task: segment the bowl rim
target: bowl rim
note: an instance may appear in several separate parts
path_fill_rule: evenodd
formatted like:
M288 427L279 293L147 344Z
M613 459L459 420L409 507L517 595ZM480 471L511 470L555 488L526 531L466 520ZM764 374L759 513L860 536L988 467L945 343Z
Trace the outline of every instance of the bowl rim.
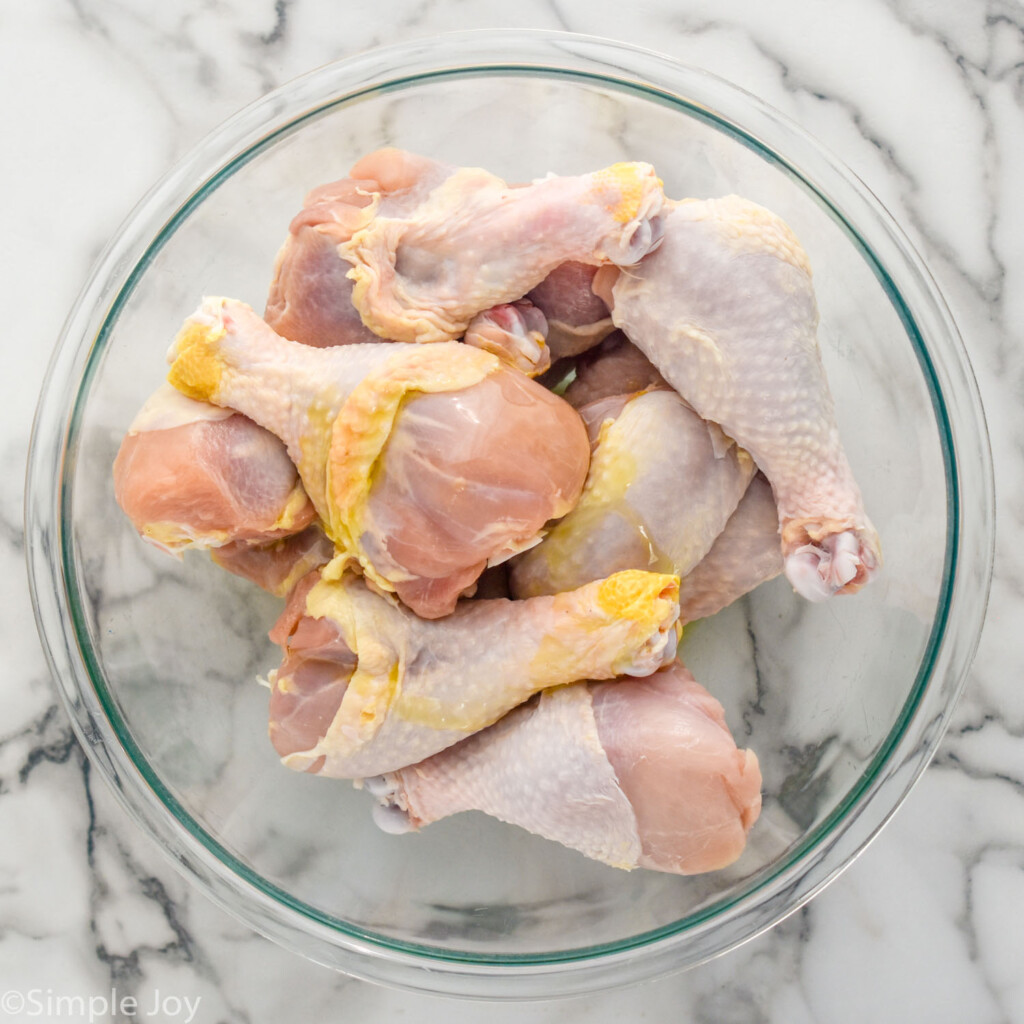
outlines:
M132 819L159 842L179 868L220 905L275 941L359 977L423 991L494 998L550 997L605 988L696 965L758 934L802 906L861 852L902 802L934 753L962 688L981 633L992 568L994 504L991 459L980 396L955 324L925 266L887 211L861 182L802 129L752 95L712 74L652 51L592 36L530 30L478 30L437 35L367 51L314 70L252 103L205 138L145 196L107 245L69 315L46 373L33 427L26 485L26 551L34 613L47 659L79 740ZM895 304L928 384L942 442L950 507L944 580L945 596L909 699L872 762L839 804L772 872L760 872L724 908L716 904L665 927L609 944L549 954L488 956L404 943L351 926L302 903L250 871L185 812L149 766L105 690L77 601L74 538L64 528L72 494L62 485L74 463L82 405L112 322L165 239L208 191L279 137L332 105L432 78L498 73L570 75L683 108L741 139L802 184L858 246ZM923 337L943 339L945 345L931 352Z

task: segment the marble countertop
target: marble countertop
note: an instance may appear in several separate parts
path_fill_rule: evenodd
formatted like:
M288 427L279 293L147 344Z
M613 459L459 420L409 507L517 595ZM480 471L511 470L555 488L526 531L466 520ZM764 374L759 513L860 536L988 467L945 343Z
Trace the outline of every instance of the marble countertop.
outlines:
M11 479L0 493L0 544L4 680L0 685L0 990L102 997L112 989L139 1000L134 1014L97 1012L93 1020L230 1022L446 1020L545 1021L686 1020L708 1022L1024 1022L1024 646L1020 639L1024 598L1024 290L1024 6L1011 0L869 0L840 6L821 0L521 0L390 0L376 8L317 0L197 0L143 6L116 0L51 0L0 6L0 167L5 229L0 265L8 296L0 464ZM387 990L330 972L278 948L228 917L191 888L123 813L80 750L55 692L34 628L23 563L22 480L36 394L62 321L99 250L143 191L202 136L238 108L305 70L373 45L451 29L511 25L594 33L650 47L717 72L759 95L819 137L869 185L906 229L944 292L969 350L989 419L996 472L999 534L988 622L963 700L937 756L900 812L862 856L820 896L767 935L686 974L593 997L546 1004L481 1006ZM42 1016L0 998L0 1024Z

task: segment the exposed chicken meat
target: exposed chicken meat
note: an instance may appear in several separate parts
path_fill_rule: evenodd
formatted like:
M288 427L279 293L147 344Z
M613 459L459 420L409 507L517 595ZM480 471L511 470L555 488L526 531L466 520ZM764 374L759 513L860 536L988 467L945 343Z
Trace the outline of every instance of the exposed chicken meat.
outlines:
M626 568L647 569L685 575L705 556L735 509L754 471L753 460L712 425L702 420L672 390L656 390L635 395L600 399L580 410L595 442L587 481L578 504L551 528L543 541L517 558L511 570L512 593L519 597L558 592Z
M528 293L527 298L542 311L547 321L547 342L552 361L578 355L598 344L614 330L608 306L590 287L599 267L576 261L567 261L554 268L545 279Z
M189 548L215 548L233 541L266 541L302 530L316 515L303 489L294 466L280 440L245 416L189 399L165 384L143 406L122 442L113 467L115 499L143 538L173 553Z
M833 405L816 340L817 312L806 255L785 223L767 210L737 196L667 203L662 247L627 273L620 273L612 286L613 320L703 417L718 423L750 453L772 484L780 518L782 548L788 578L798 592L813 600L856 590L873 575L880 561L878 537L869 521L838 435Z
M209 300L184 326L173 347L170 381L189 396L247 413L284 441L329 536L342 553L357 561L378 586L397 592L417 613L431 618L446 614L484 568L536 542L544 522L571 509L582 487L589 458L586 430L571 406L487 353L467 346L354 345L320 350L282 340L246 306L228 299Z
M565 400L578 409L606 398L631 395L642 391L671 388L642 352L630 343L622 331L616 330L600 343L575 361L575 377L564 393Z
M343 344L381 341L363 322L351 299L353 283L347 276L350 266L338 256L338 244L347 240L366 218L365 209L372 201L377 182L345 179L316 189L307 198L303 208L291 223L287 240L279 253L265 311L266 322L283 337L317 347L330 347Z
M565 594L522 601L499 599L464 602L446 619L434 622L420 619L395 601L372 591L363 579L347 574L337 581L312 575L300 584L270 636L284 648L284 661L272 678L269 734L287 766L337 777L352 778L389 771L420 760L489 725L537 691L581 679L650 674L674 658L677 641L677 577L628 571Z
M479 810L579 850L588 856L620 868L644 867L686 874L723 868L741 855L748 830L759 815L761 778L755 754L738 750L728 730L721 705L703 689L681 663L676 662L647 679L594 684L581 683L545 693L513 711L491 727L418 764L364 782L380 802L376 819L388 831L406 831L465 810Z
M413 154L391 149L370 154L357 164L352 176L314 188L305 198L302 209L291 221L288 238L279 252L264 315L268 324L283 337L317 347L366 342L378 342L382 339L366 326L352 301L353 280L348 276L352 266L340 256L338 247L369 222L384 196L393 215L413 205L452 172L453 168Z

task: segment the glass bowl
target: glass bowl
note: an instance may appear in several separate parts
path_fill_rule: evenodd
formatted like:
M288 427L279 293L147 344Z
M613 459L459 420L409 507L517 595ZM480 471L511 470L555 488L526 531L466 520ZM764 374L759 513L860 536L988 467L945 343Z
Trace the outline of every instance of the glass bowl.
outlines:
M78 736L129 812L202 890L257 930L312 959L367 979L428 991L491 998L547 997L594 990L693 966L772 926L816 893L860 852L902 801L934 752L962 685L981 630L992 561L992 472L980 401L955 325L919 257L870 192L806 134L752 96L700 70L614 42L556 33L458 33L374 51L317 70L258 101L212 134L141 202L101 258L67 323L42 390L30 460L26 513L30 575L40 633ZM197 555L177 562L141 542L114 503L110 466L127 425L165 372L164 353L180 322L205 294L229 294L262 308L276 252L308 188L343 175L358 156L392 144L459 164L482 165L510 181L591 170L624 159L652 162L673 197L740 193L785 217L810 255L820 307L820 340L846 447L883 545L885 571L859 595L815 606L801 601L781 578L685 633L682 656L699 680L721 700L738 741L758 752L764 776L764 809L741 859L725 871L697 877L619 871L478 814L456 816L413 836L386 836L372 824L368 796L340 783L282 769L266 737L266 691L253 682L278 661L266 635L280 604Z

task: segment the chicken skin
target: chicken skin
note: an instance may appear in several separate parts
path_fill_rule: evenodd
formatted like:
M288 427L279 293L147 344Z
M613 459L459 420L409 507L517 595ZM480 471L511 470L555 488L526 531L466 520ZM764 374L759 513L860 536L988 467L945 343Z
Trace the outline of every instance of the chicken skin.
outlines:
M577 684L546 692L512 711L494 725L420 763L366 780L363 785L380 801L374 816L387 832L409 831L464 810L479 810L559 842L616 868L638 867L687 874L719 869L735 861L744 849L747 834L760 812L761 775L755 754L738 749L726 725L722 707L677 660L646 679Z
M451 168L395 151L381 151L356 165L351 175L379 180L384 188L366 214L366 224L338 247L339 255L351 265L352 300L366 325L381 337L400 341L435 342L460 338L475 315L491 307L520 299L559 265L570 260L595 264L633 265L660 242L661 183L648 164L623 163L589 174L572 177L551 176L515 188L480 168Z
M279 439L243 415L185 397L165 383L148 399L127 431L115 460L113 468L115 499L144 539L174 554L189 548L216 548L231 543L267 542L300 531L315 519L315 511L300 482L296 469Z
M382 589L395 592L421 616L445 616L490 562L494 564L536 542L542 525L572 508L582 488L590 455L586 431L577 413L561 399L481 350L456 344L419 347L394 344L352 345L320 350L281 339L243 303L211 298L185 325L172 347L170 381L186 395L248 414L284 441L328 535L345 558L355 562Z
M784 568L778 537L778 514L771 488L763 474L756 473L732 515L706 555L680 582L680 619L686 623L711 616L765 582L778 576Z
M376 181L344 179L316 189L308 195L302 210L292 219L287 240L279 252L264 314L265 321L282 337L316 347L325 347L381 340L363 322L352 301L353 282L347 276L350 266L338 256L338 244L348 240L365 219L364 209L371 204Z
M755 470L749 455L698 416L671 390L658 389L634 395L599 399L579 410L595 442L587 481L578 504L551 528L543 541L517 558L511 568L511 591L518 597L559 592L623 569L648 569L685 576L707 554L740 500Z
M390 771L421 760L486 727L539 690L584 679L650 674L674 658L678 639L677 578L663 574L626 571L565 594L522 601L499 599L462 602L452 614L438 621L420 619L397 602L370 589L364 579L347 573L337 580L314 572L298 586L270 635L285 651L281 667L271 675L270 736L286 766L334 777L355 778Z
M778 510L786 575L798 593L814 601L857 590L872 577L880 563L879 544L839 438L833 404L816 340L817 312L806 255L785 223L767 210L737 196L666 203L662 247L627 273L608 272L594 287L611 297L613 320L701 416L718 424L751 454L772 485Z
M320 347L368 340L367 331L387 340L428 342L462 338L478 313L519 300L563 263L631 265L659 244L662 185L647 164L621 164L581 177L549 177L515 188L482 169L454 167L401 150L383 149L361 159L347 177L312 191L290 226L288 239L279 254L266 309L267 322L284 337ZM556 283L544 293L546 299L567 289ZM607 310L590 292L590 308ZM568 271L570 292L581 275ZM570 302L555 303L559 312L574 305Z

